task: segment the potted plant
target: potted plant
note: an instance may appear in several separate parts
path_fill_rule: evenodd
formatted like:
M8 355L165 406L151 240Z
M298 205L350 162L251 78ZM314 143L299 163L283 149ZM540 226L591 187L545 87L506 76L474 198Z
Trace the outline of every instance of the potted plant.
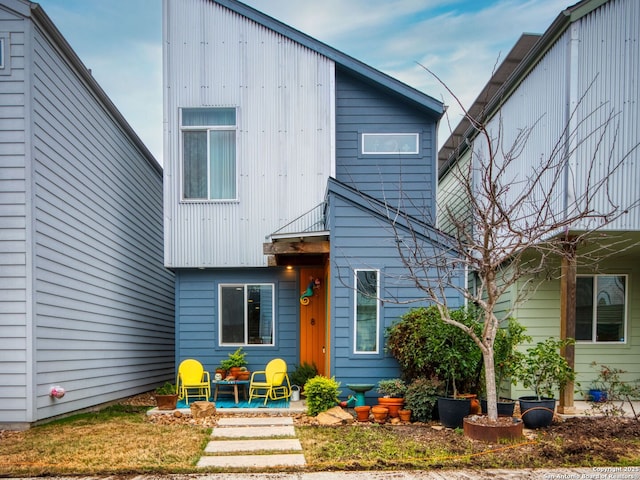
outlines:
M155 389L154 394L157 406L159 410L175 410L177 405L178 395L176 385L166 382L161 386Z
M244 366L240 367L238 368L240 368L238 373L237 374L236 379L239 380L244 381L249 380L251 374L249 370Z
M398 411L404 406L404 396L407 390L407 386L403 380L399 378L382 380L378 384L378 393L382 396L378 398L378 404L388 409L390 417L395 418L399 416Z
M243 351L242 347L240 347L234 352L228 354L228 358L221 361L220 366L223 369L228 372L229 376L230 376L236 379L241 367L246 367L248 363L246 359L246 352Z
M549 426L552 422L556 403L554 393L564 387L575 379L575 374L559 350L574 343L574 339L557 340L553 338L549 338L543 342L539 342L533 347L529 348L519 364L514 370L512 379L514 383L520 381L524 387L533 389L535 395L519 397L521 415L526 428L540 428Z
M402 316L401 320L387 329L387 337L386 348L399 363L403 378L430 378L436 376L444 381L444 396L437 398L438 412L442 424L448 427L455 428L462 426L462 418L470 413L471 402L469 398L459 398L459 393L477 393L482 371L482 352L470 336L458 327L443 322L441 314L437 307L412 309ZM479 334L482 330L475 309L460 309L449 313L456 321Z
M301 395L303 392L303 388L305 384L309 379L313 378L318 375L318 371L315 364L311 364L304 362L299 365L295 369L290 376L291 384L299 387L301 391Z

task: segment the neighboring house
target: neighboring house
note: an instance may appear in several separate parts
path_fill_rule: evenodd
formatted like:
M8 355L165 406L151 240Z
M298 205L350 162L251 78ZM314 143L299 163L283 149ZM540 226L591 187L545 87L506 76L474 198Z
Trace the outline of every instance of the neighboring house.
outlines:
M324 44L241 3L230 0L164 0L165 183L165 265L176 273L176 362L193 356L212 369L230 352L242 346L248 354L249 369L261 369L270 358L283 357L291 370L300 363L314 363L322 374L337 377L346 396L349 383L371 383L400 374L396 361L384 352L384 330L410 308L425 304L399 259L397 243L403 235L438 249L450 239L434 229L436 182L436 127L444 109L440 102ZM300 297L309 288L310 297Z
M559 146L566 148L566 176L558 199L565 205L585 193L588 183L594 184L606 174L610 188L592 196L593 207L606 212L610 200L625 209L640 199L640 152L637 147L640 142L640 89L637 84L640 73L640 2L633 0L584 0L563 11L539 40L524 36L492 78L470 111L472 116L486 122L493 136L500 136L506 149L520 132L537 124L519 156L516 168L528 173L543 155L547 157ZM525 326L535 342L575 329L576 341L574 363L582 390L586 390L596 374L591 361L627 370L627 381L640 377L640 250L640 209L635 208L604 228L607 238L599 238L577 249L578 261L562 270L566 282L546 280L525 303L516 306L514 316ZM445 231L452 231L443 214L445 207L464 215L464 202L455 204L456 181L453 166L467 164L485 149L484 142L464 120L439 152L439 226ZM586 251L612 239L628 241L616 253L589 268L580 261ZM504 300L504 308L511 308L522 281ZM572 407L573 398L568 390L563 397L566 409ZM587 227L581 224L570 227L573 234L584 232ZM621 167L612 172L606 168L620 161L627 156ZM525 394L519 385L511 395ZM598 159L592 170L591 158ZM570 274L575 266L578 274ZM562 314L562 304L568 306ZM512 170L504 178L511 178Z
M0 0L0 385L0 428L26 428L35 422L146 391L174 377L174 306L173 275L162 266L162 170L39 5L23 0ZM50 397L51 386L62 386L67 394L59 399Z

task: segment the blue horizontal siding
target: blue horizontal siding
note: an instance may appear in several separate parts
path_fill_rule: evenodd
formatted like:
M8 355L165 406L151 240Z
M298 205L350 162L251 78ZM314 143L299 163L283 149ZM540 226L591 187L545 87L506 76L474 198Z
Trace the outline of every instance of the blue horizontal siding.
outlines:
M242 348L247 354L248 370L261 370L272 358L282 358L288 363L290 372L299 359L299 346L298 285L296 272L278 268L261 269L231 269L177 270L176 278L176 367L185 358L194 358L202 362L206 369L211 372L238 347L218 346L218 288L221 283L273 283L275 287L275 346L251 345Z
M339 70L336 75L336 179L375 198L386 201L393 205L403 205L407 213L435 220L435 136L436 121L414 105ZM402 133L420 133L420 150L418 155L360 155L360 134L365 133Z
M342 384L343 396L352 393L346 386L351 383L365 383L376 384L380 379L400 377L400 370L395 359L384 352L384 331L411 308L429 304L424 299L424 293L419 290L408 280L399 280L400 276L408 274L397 252L394 232L382 218L374 216L366 207L366 199L360 206L330 191L329 196L329 223L335 226L331 232L332 285L331 294L332 375ZM380 270L381 295L383 300L380 310L379 354L353 354L354 332L353 326L355 289L353 271L360 268ZM456 292L451 290L452 305L462 305L462 300ZM375 389L366 394L372 398L377 396Z

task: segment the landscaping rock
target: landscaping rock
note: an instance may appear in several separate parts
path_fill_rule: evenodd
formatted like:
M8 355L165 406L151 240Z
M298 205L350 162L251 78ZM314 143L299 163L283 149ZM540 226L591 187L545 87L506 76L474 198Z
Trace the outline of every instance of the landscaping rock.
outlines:
M354 422L354 417L350 414L344 411L341 407L337 406L328 410L317 415L317 420L319 425L331 426L342 425L350 424Z
M192 416L196 419L209 417L216 414L216 410L215 403L210 402L206 401L198 401L191 403L190 408Z

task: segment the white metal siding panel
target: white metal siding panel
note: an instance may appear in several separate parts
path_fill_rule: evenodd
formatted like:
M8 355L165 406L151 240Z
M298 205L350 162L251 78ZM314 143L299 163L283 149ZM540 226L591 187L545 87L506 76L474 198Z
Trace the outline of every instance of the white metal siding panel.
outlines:
M507 100L500 113L491 120L489 127L494 138L501 134L501 148L508 151L520 129L535 126L518 160L507 173L505 183L517 184L529 172L523 165L535 165L555 151L562 156L565 147L574 152L570 158L571 171L566 189L555 187L560 195L556 199L557 212L562 212L566 196L579 198L585 194L587 186L599 182L624 155L631 154L609 179L609 189L600 189L600 195L589 195L592 206L597 212L608 212L611 208L610 199L615 205L626 207L639 199L640 170L638 166L640 135L639 107L640 45L638 35L640 28L640 2L624 0L612 0L571 25ZM606 227L611 230L640 230L640 209L636 209ZM478 139L474 147L477 154L484 155L487 147ZM572 135L572 143L565 144L563 136L565 130ZM549 191L551 185L547 182L543 184L545 191ZM587 225L576 225L577 229Z
M8 11L0 9L0 32L5 33L5 54L11 57L6 66L10 71L0 73L0 386L0 423L22 423L28 421L29 411L27 400L28 371L27 350L27 208L27 177L25 130L26 121L25 114L26 90L24 64L25 22Z
M165 115L166 125L165 180L165 264L172 267L235 266L265 266L267 261L261 250L265 237L321 202L332 167L333 120L332 115L332 61L208 0L165 0ZM230 106L238 108L237 154L238 162L238 202L181 202L181 193L179 107Z
M532 129L524 147L506 171L503 180L503 184L520 185L531 173L530 167L539 164L541 158L547 158L553 153L562 154L562 150L558 151L558 146L562 141L566 115L567 53L567 36L563 35L557 42L555 46L545 55L504 104L499 114L494 117L489 124L488 128L494 143L493 149L497 151L497 159L504 151L512 155L517 150L513 147L517 142L517 137L523 129ZM476 158L486 158L487 147L480 135L474 146ZM547 179L541 185L546 193L552 188L551 181ZM515 196L521 193L523 186L509 190ZM557 209L563 209L562 198L557 198ZM507 199L505 204L512 204L511 200ZM536 194L543 195L541 190Z
M35 269L36 374L35 385L37 420L64 413L151 389L174 374L173 351L174 342L173 277L162 265L162 178L144 155L50 40L39 28L35 28L33 42L32 110L33 178ZM51 400L47 392L54 383L67 388L67 395L60 401Z
M588 92L579 108L580 133L579 137L586 140L580 145L576 159L577 165L584 165L592 158L598 158L592 176L597 180L605 177L610 170L625 154L635 149L623 166L610 176L609 196L615 205L626 207L640 198L640 151L636 148L640 141L640 40L640 2L633 0L612 0L580 20L576 25L579 42L577 79L578 95ZM617 230L640 229L640 208L636 208L607 228ZM584 187L595 180L589 180L589 172L584 168L577 168L576 187L578 194L586 191ZM608 198L604 195L594 197L594 206L597 211L604 212L611 208Z

